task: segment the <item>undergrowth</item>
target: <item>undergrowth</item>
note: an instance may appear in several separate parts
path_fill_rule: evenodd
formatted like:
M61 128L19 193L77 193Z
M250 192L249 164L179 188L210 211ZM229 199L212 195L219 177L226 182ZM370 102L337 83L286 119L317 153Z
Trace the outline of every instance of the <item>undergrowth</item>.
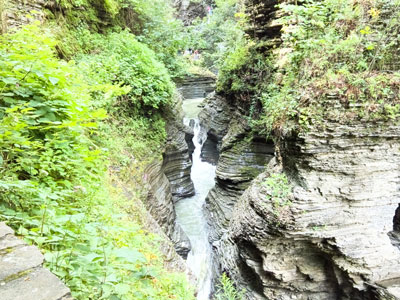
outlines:
M297 4L280 3L279 7L281 17L273 22L281 25L281 40L273 47L266 41L249 37L227 57L219 75L219 88L222 92L233 95L239 104L247 102L250 117L253 109L263 108L252 117L252 123L257 129L268 133L274 130L280 131L293 125L302 130L315 126L323 127L326 120L342 123L377 121L391 122L400 119L400 99L399 46L400 18L399 1L381 0L377 1L327 0L321 1L307 0Z
M46 265L69 286L75 299L193 299L193 294L183 275L170 273L163 269L163 262L158 247L158 238L142 228L140 205L135 205L145 197L142 179L142 170L147 161L160 155L165 138L164 112L170 104L174 87L164 66L156 60L155 54L126 31L115 32L101 38L91 34L92 46L88 45L73 61L66 62L57 57L57 42L49 32L33 24L24 27L17 32L0 36L0 207L1 217L30 243L38 245L45 255ZM128 190L117 188L116 182L131 181Z
M214 297L215 300L243 300L244 298L245 291L244 290L240 291L237 290L232 281L225 273L223 273L220 278L219 284L217 284L217 289L216 293Z

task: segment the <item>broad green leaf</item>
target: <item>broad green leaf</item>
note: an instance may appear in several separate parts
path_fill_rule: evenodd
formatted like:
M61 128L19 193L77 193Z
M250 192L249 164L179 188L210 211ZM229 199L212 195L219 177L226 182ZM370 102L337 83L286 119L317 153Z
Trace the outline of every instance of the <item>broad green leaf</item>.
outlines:
M128 293L130 290L130 286L128 284L120 283L115 286L115 290L118 294L123 296L124 295L128 294Z
M54 77L49 77L49 81L54 85L58 83L59 81L59 79Z
M13 77L5 77L7 78L2 78L2 81L7 84L15 84L19 81L15 78Z
M130 249L126 247L124 247L113 251L113 254L119 259L123 259L131 263L144 262L146 262L146 259L143 254L138 251L135 249Z

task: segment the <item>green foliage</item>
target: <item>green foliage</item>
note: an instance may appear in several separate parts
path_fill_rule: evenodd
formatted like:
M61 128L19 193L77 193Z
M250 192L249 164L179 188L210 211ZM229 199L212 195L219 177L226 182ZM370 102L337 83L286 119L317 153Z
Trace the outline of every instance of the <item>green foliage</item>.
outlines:
M107 35L93 34L85 30L81 30L82 35L81 44L82 53L76 56L77 63L80 69L85 75L90 85L98 88L92 88L93 106L106 109L109 115L106 122L101 123L98 141L103 142L109 140L104 147L109 148L113 163L127 165L131 160L134 153L135 159L152 158L151 153L159 153L163 146L166 136L163 115L172 102L174 86L165 67L157 61L154 52L143 44L137 41L133 35L126 31ZM116 93L108 88L112 84L122 87L126 93L115 98ZM115 136L121 136L116 141Z
M127 31L122 31L118 33L114 32L107 35L94 34L86 33L87 37L85 48L87 54L77 56L76 58L88 74L89 78L93 78L97 82L101 83L110 82L118 83L123 86L129 86L130 90L126 97L119 97L118 108L123 111L127 115L136 115L140 111L152 111L167 105L171 103L174 86L169 76L168 72L162 64L156 60L155 53L143 44L137 41L134 36Z
M37 192L40 189L50 189L54 191L54 198L58 193L69 194L63 189L72 187L74 183L96 175L99 167L96 162L100 151L88 140L88 134L96 128L98 119L105 116L104 111L91 111L88 102L90 98L87 87L73 64L60 61L55 58L54 41L45 34L41 34L35 25L31 25L12 35L2 36L0 46L1 67L0 74L0 113L1 119L0 136L2 199L12 206L28 209L24 187L29 186L27 192L33 198L31 204L39 205L50 196Z
M193 294L182 274L171 274L164 271L157 238L141 228L140 221L144 214L139 203L145 196L141 171L145 158L150 159L160 152L165 135L164 122L160 111L171 102L173 86L163 65L155 60L154 53L127 32L113 33L103 38L87 34L86 54L81 53L75 62L64 62L56 57L56 40L33 24L15 33L0 37L0 165L0 216L28 241L39 246L45 254L47 266L69 286L75 299L193 299ZM130 189L113 187L121 184L118 177L106 175L109 158L114 168L131 180Z
M220 279L220 281L217 287L217 291L214 297L215 300L240 300L244 299L244 297L245 291L243 290L239 292L235 287L229 277L224 273L223 273Z
M157 59L164 63L172 77L177 77L182 76L184 67L184 61L178 56L178 52L186 47L188 42L186 35L186 31L183 26L182 22L174 17L175 12L173 8L170 0L147 1L145 0L122 0L122 5L127 16L125 19L126 26L136 35L139 41L149 46L156 54ZM136 18L132 18L132 14L135 14Z
M285 174L281 173L273 173L262 183L268 190L267 199L272 201L277 206L286 206L291 204L289 197L292 190L287 178Z
M250 40L237 42L234 51L230 51L221 67L218 82L218 91L230 94L239 104L248 108L251 102L249 113L257 130L270 134L272 130L282 131L283 127L295 126L304 130L312 126L323 126L326 119L344 123L358 121L392 121L400 118L400 75L398 62L400 57L399 48L400 17L399 2L384 0L369 2L357 2L349 0L336 1L328 0L320 1L306 0L300 4L286 3L278 4L283 16L274 22L282 25L280 45L273 46L265 40ZM258 102L262 105L263 113L257 113L259 109Z
M242 26L244 22L245 15L241 12L242 8L238 0L216 0L212 16L208 16L201 20L195 21L193 25L189 27L189 46L193 49L201 49L203 61L203 66L214 71L218 70L224 62L226 56L237 48L237 44L243 44L243 34Z
M83 32L87 38L90 33L89 29L93 32L119 32L121 28L128 29L136 38L136 40L146 45L155 52L156 58L166 66L172 77L177 77L182 76L184 68L184 62L179 55L179 51L186 47L187 41L185 34L185 30L181 21L177 20L174 16L174 10L170 0L160 0L156 1L136 0L62 0L59 5L63 8L61 17L58 12L54 12L60 24L60 19L67 18L66 26L60 34L61 38L69 40L66 45L74 44L76 39L81 41L82 37L80 35L84 29L89 32ZM73 56L76 49L63 49L67 57ZM69 39L65 37L65 32L69 29L72 35Z
M394 120L400 116L398 91L400 87L398 67L393 66L393 58L400 55L393 45L399 45L398 33L400 29L398 23L400 16L397 4L385 0L377 1L372 4L360 3L356 4L351 1L326 1L307 1L302 5L284 4L280 6L286 15L280 20L283 24L282 35L284 49L292 49L286 55L286 62L278 62L280 69L276 71L262 97L265 113L263 121L268 129L279 128L290 119L295 119L301 127L306 128L314 124L323 125L322 119L332 119L341 122L350 122L356 120ZM385 11L385 16L380 16L381 11Z

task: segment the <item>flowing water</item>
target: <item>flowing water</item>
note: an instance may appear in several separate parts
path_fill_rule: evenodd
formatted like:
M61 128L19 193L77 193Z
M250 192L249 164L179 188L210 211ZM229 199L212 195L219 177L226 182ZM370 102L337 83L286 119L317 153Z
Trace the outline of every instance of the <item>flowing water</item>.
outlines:
M184 107L185 117L184 121L186 125L192 123L194 131L194 136L193 140L195 147L193 155L193 165L191 171L191 177L195 188L196 194L192 197L180 200L176 205L177 221L190 239L192 248L188 255L187 264L198 280L198 300L209 300L211 291L211 265L212 261L211 256L211 247L208 241L208 233L207 224L203 214L202 206L209 191L214 185L214 180L216 167L209 163L201 160L201 150L205 137L200 136L200 126L197 117L199 110L198 105L202 99L189 99L184 101L183 109Z

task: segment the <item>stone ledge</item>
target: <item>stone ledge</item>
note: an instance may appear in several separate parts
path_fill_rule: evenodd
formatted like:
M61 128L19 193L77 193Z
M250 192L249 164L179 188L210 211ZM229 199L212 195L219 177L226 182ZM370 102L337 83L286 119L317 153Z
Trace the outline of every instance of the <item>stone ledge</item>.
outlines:
M72 300L69 289L53 274L48 270L42 267L44 258L37 247L28 245L22 240L14 235L14 231L3 222L0 222L0 300L25 300L29 299L36 300Z

